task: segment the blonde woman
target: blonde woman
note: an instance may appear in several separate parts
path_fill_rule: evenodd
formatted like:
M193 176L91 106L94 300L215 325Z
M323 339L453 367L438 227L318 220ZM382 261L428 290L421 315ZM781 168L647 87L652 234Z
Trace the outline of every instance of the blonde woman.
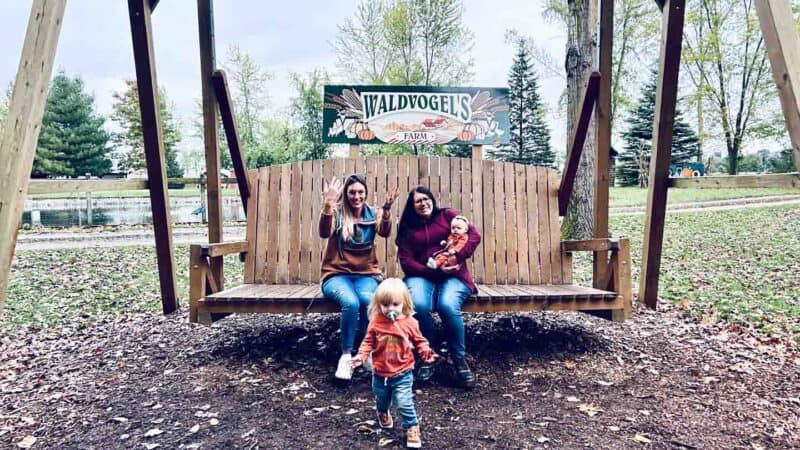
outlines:
M341 306L340 331L341 354L334 377L346 381L352 378L351 354L355 347L355 340L358 330L362 336L366 329L368 321L366 310L381 278L381 269L378 264L374 242L376 235L386 238L391 234L391 207L398 195L397 188L385 194L384 204L379 210L366 204L368 193L365 177L354 173L343 180L332 179L330 183L324 183L323 190L324 207L319 220L319 236L328 240L321 267L321 289L325 298L335 301Z

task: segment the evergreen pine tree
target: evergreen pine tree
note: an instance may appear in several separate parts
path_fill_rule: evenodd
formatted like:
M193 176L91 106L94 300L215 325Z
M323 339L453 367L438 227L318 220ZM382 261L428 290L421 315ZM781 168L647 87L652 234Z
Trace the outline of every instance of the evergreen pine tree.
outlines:
M550 147L550 133L544 118L545 111L538 92L538 80L531 64L529 51L524 41L520 39L517 44L518 48L509 76L509 103L510 143L500 147L492 153L493 157L502 160L511 162L549 166L553 165L555 157Z
M111 118L123 131L112 135L113 141L119 145L120 169L127 171L139 170L146 167L142 129L141 114L139 107L139 102L137 85L135 80L125 80L126 88L122 91L113 93L114 102ZM160 88L158 101L166 164L166 177L182 177L184 172L178 163L177 154L177 145L181 140L181 136L176 119L173 114L174 106L168 102L165 91Z
M89 173L93 175L102 175L110 169L111 161L107 158L109 135L103 128L105 119L93 112L94 100L92 96L84 92L84 85L81 79L68 77L64 72L60 72L53 78L45 107L32 173L34 177L53 175L80 176Z
M618 185L646 187L652 148L652 130L653 126L658 72L653 72L651 79L643 88L636 108L627 120L628 128L623 134L625 145L616 162L616 178ZM670 160L671 164L676 164L693 161L701 161L700 147L697 136L684 119L680 109L676 108L673 126L673 137Z

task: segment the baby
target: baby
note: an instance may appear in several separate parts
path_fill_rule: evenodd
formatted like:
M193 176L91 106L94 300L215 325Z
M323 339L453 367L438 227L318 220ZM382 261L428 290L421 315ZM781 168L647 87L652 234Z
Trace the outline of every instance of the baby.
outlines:
M402 426L406 435L406 445L410 448L420 448L422 444L418 420L414 404L412 387L414 362L413 350L416 349L422 360L431 364L438 355L434 353L428 342L421 334L417 320L413 318L413 304L408 290L404 282L397 278L388 278L379 285L371 301L368 311L370 322L364 338L357 354L350 362L352 367L360 366L372 355L373 370L372 389L375 397L378 422L382 428L393 428L393 420L389 410L393 402L402 420Z
M429 258L426 265L432 269L437 269L447 264L448 258L464 248L468 241L468 233L469 221L463 215L457 215L452 219L450 224L451 232L446 241L441 241L440 245L445 248L436 252Z

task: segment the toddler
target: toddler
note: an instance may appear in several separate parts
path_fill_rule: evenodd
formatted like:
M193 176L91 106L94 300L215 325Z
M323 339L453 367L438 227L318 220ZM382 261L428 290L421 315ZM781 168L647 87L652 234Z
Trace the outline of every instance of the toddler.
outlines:
M424 362L431 363L437 358L426 339L422 335L417 320L413 318L413 304L408 290L404 282L397 278L388 278L379 285L371 301L368 311L370 322L358 353L351 361L352 368L360 366L372 355L373 374L372 389L375 397L378 422L382 428L393 428L393 420L389 409L393 402L402 421L402 427L406 435L406 445L410 448L421 448L421 436L412 394L414 359L413 351L415 348Z

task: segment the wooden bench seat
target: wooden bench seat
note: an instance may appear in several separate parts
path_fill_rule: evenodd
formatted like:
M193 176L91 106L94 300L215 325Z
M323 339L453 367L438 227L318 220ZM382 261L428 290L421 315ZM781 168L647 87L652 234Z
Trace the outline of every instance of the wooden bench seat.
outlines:
M471 296L463 306L465 312L498 311L497 304L506 305L499 310L530 311L567 309L602 310L620 308L622 304L614 304L618 297L618 293L574 285L478 285L478 293ZM339 311L339 306L334 302L324 298L318 284L310 285L284 285L246 284L204 297L199 303L203 309L212 313L255 312L313 313L330 313ZM578 308L566 308L567 304Z
M190 321L209 323L229 313L261 312L274 313L337 312L337 305L321 298L319 287L320 267L326 241L317 237L323 181L353 173L365 174L369 190L369 203L376 205L388 189L398 187L403 194L419 184L430 187L440 206L455 208L472 221L482 234L482 242L467 263L479 290L462 308L471 312L559 310L584 311L621 321L630 315L631 293L629 247L626 239L600 239L561 242L558 208L559 180L555 169L468 158L398 156L373 157L306 161L248 171L249 199L247 206L247 235L245 241L194 245L190 246ZM592 288L572 284L572 253L578 251L594 252L594 256L607 258L610 269L604 278L593 282ZM377 257L387 277L403 277L395 244L396 224L407 197L401 194L392 211L395 224L388 239L376 238ZM224 254L244 254L244 285L223 290L224 282L213 275L211 267L221 266Z

